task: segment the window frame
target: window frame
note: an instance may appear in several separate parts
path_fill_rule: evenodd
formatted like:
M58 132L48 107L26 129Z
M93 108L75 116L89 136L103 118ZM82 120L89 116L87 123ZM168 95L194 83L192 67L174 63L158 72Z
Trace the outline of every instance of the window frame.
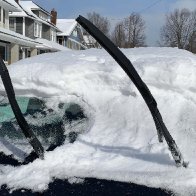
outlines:
M35 21L34 22L34 37L42 38L42 23Z
M51 41L57 42L56 41L56 33L55 29L51 29L50 33L51 31Z

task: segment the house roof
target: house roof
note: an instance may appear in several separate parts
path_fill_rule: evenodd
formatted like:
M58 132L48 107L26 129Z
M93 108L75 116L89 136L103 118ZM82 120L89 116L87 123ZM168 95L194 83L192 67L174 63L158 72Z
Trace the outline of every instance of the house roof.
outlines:
M18 5L15 1L16 0L1 0L0 3L1 7L2 6L9 11L13 11L17 12L21 11L21 10Z
M19 12L13 12L9 13L9 16L18 17L16 16L23 17L29 17L35 19L35 16L37 15L29 13L28 12L24 7L22 4L23 4L23 1L19 1L19 4L16 5L22 10Z
M23 10L20 12L14 12L10 13L10 17L28 17L45 24L50 26L54 28L58 31L60 30L55 26L55 25L51 23L47 20L45 20L39 17L31 11L34 10L40 10L47 14L49 17L50 13L46 11L42 8L40 7L32 1L19 1L19 5L18 6Z
M42 43L42 45L37 45L36 47L39 49L48 49L52 51L60 51L71 50L69 49L68 48L61 45L53 41L45 40L47 39L37 38L36 41Z
M72 32L77 25L77 21L76 23L75 19L57 19L57 25L56 25L62 32L63 33L59 33L56 35L63 36L70 36Z
M0 39L4 41L6 41L11 43L15 43L23 46L34 47L37 45L42 44L41 42L37 41L34 40L17 33L15 33L15 32L8 29L2 28L0 26Z
M28 4L30 4L32 10L40 10L49 16L52 15L50 13L40 6L34 2L30 1L24 1Z

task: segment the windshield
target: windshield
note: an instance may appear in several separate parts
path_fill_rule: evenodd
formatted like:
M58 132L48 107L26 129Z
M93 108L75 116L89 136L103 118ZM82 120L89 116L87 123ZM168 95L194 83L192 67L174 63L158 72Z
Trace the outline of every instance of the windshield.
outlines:
M27 97L16 97L17 102L20 108L22 113L25 118L31 129L39 139L44 147L47 148L51 145L60 145L66 141L70 142L74 142L79 134L86 130L87 122L87 118L82 108L78 104L74 103L67 103L59 102L58 99L45 98ZM29 145L25 138L17 122L8 100L7 97L0 96L0 129L1 127L0 135L0 139L12 142L16 145Z

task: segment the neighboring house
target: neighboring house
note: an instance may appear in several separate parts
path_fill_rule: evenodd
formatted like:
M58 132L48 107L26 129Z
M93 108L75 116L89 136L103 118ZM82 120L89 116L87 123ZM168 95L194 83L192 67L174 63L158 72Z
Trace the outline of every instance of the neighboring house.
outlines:
M47 52L53 52L67 49L62 47L57 44L55 44L57 39L56 38L57 32L61 32L60 31L56 26L56 21L57 13L54 9L50 13L38 5L31 1L22 1L16 0L17 4L21 8L22 12L11 12L10 14L9 25L10 30L14 31L25 36L35 40L42 43L42 45L38 45L37 48L37 54L39 54ZM21 51L21 57L19 58L25 58L28 53L28 48L22 48Z
M61 45L70 48L70 49L81 50L87 49L87 48L84 41L82 29L80 25L73 19L57 19L57 26L62 32L57 33L57 42Z
M29 56L37 55L36 54L37 52L35 48L35 47L40 43L36 41L14 32L10 30L9 29L9 12L16 12L16 13L21 11L17 4L14 0L1 0L0 3L0 54L1 58L5 61L6 64L9 64L15 62L19 59L20 48L24 47L29 48Z

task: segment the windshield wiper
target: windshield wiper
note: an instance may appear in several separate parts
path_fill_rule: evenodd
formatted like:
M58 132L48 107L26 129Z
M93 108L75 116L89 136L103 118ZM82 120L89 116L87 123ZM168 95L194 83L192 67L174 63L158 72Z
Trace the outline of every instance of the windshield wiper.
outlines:
M135 85L141 94L147 105L151 113L156 126L159 142L163 142L163 137L164 137L168 145L175 162L178 167L181 166L187 167L187 163L185 162L184 161L181 153L175 142L164 123L161 115L157 107L157 104L155 100L147 86L142 80L130 61L109 39L95 26L88 20L82 16L79 16L76 20L91 36L95 38L98 42L116 61L126 73Z
M39 141L33 132L30 128L24 117L16 100L15 95L15 94L11 80L8 70L2 59L0 57L0 73L2 81L4 85L7 96L14 114L19 125L23 133L33 148L38 157L42 159L44 158L44 149Z

